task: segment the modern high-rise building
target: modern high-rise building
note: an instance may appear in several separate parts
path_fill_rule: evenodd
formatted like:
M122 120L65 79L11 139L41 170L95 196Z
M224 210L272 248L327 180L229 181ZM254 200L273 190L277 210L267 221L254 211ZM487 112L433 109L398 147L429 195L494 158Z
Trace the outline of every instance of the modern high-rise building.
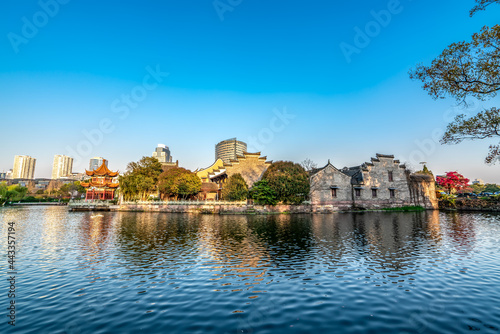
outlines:
M152 154L152 157L157 158L159 162L164 163L168 163L172 162L172 156L171 158L169 147L163 144L158 144L157 148L155 150Z
M52 173L52 179L56 179L73 176L72 175L73 158L63 155L55 155L54 157Z
M29 156L20 155L16 155L14 160L14 164L12 176L13 179L34 179L34 173L35 169L36 159Z
M239 141L235 138L230 138L232 139L225 140L218 143L215 147L215 160L221 158L224 162L228 162L231 160L235 160L238 156L242 156L247 150L247 144L241 141Z
M106 160L102 157L94 157L90 159L89 167L89 171L92 171L99 168L102 164L104 160L106 167L108 167L108 161Z

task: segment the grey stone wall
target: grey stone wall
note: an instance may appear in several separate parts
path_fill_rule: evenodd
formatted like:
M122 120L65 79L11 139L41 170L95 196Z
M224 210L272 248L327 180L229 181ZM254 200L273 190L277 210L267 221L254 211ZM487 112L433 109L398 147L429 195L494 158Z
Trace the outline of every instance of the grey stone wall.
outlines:
M392 156L377 154L377 158L372 158L371 162L349 169L339 170L329 163L323 168L316 171L310 178L311 186L310 197L314 212L326 212L356 209L369 209L392 208L406 206L421 206L428 209L437 209L437 203L434 186L434 178L430 176L418 176L412 177L403 165ZM337 197L332 197L332 188L337 188ZM391 197L391 190L394 190L394 197ZM355 191L359 189L358 197ZM392 178L388 174L392 172Z
M328 206L337 210L345 210L352 207L352 198L351 177L343 173L329 163L329 164L315 174L311 176L310 183L311 188L310 193L310 200L313 205ZM332 187L336 189L336 197L332 197Z
M372 207L377 208L377 207L386 206L390 207L397 206L411 205L411 201L407 176L405 167L400 165L398 161L391 157L387 157L377 156L377 158L372 159L370 163L365 163L362 169L364 183L359 185L354 185L354 187L362 188L360 197L354 196L354 206ZM395 197L391 199L390 192L391 187L394 191ZM389 172L392 172L392 182L389 177ZM376 190L376 197L373 196L372 190Z

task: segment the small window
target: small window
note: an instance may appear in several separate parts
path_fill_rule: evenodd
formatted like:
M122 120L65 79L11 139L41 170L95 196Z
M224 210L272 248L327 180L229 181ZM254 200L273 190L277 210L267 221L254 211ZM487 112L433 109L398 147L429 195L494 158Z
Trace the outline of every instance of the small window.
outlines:
M375 198L377 197L377 189L372 189L372 197Z
M337 189L333 188L331 190L332 198L336 198L337 196Z
M389 189L390 193L390 198L395 198L395 190L393 189Z
M360 197L361 195L361 189L355 189L355 195L356 197Z
M388 176L389 182L393 182L393 173L392 171L388 171Z

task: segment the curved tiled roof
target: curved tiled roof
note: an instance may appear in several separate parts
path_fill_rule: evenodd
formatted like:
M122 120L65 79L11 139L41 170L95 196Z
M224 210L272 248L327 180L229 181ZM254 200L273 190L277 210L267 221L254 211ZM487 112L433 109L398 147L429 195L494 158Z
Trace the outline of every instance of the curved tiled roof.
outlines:
M113 172L107 168L106 163L105 165L106 160L104 158L103 161L100 167L92 171L89 171L85 170L86 174L89 176L107 176L114 177L118 176L119 172Z
M91 187L101 187L116 188L120 185L117 183L113 183L109 181L99 182L94 182L91 180L88 181L90 182L81 182L80 185L85 188Z

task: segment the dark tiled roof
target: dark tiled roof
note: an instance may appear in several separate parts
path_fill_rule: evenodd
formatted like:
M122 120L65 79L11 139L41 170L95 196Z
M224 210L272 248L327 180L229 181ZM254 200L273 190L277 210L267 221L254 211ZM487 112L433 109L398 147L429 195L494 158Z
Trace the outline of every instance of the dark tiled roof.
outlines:
M378 158L382 158L380 157L385 158L390 158L394 159L394 155L390 155L382 154L377 153L376 156Z

